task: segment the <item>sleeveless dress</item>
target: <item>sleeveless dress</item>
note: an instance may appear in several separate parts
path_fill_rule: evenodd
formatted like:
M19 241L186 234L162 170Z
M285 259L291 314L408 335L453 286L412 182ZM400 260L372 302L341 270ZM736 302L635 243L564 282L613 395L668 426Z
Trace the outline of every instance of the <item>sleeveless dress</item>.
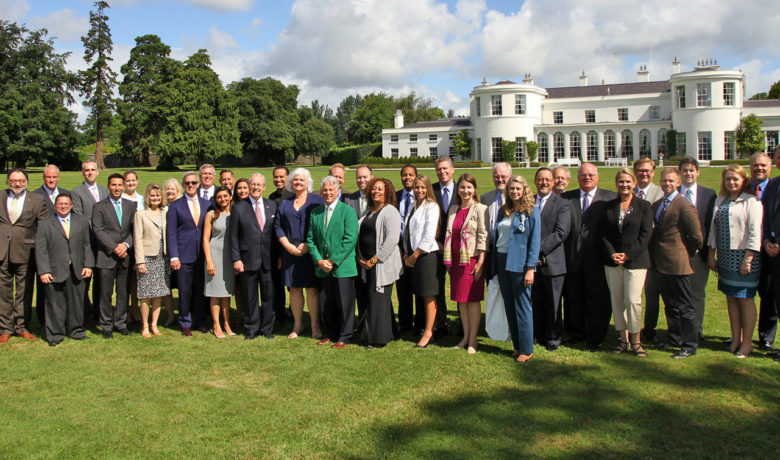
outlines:
M450 268L451 292L451 300L457 302L478 302L484 300L484 269L479 279L474 278L472 271L478 259L474 257L471 258L468 265L459 265L458 263L461 244L461 230L470 208L468 208L458 210L452 226L452 264Z
M210 244L211 255L214 266L215 272L214 276L209 275L204 265L205 280L204 289L204 295L207 297L220 298L231 297L234 292L235 277L231 257L230 241L228 237L228 221L229 214L224 213L220 213L217 219L212 222L212 228Z
M761 263L761 258L759 254L752 258L751 270L749 274L745 275L740 274L739 270L746 251L745 249L728 249L730 245L730 231L729 214L732 200L726 199L717 210L714 220L717 233L717 259L718 289L728 296L736 298L751 298L755 297L760 277Z
M147 272L146 274L137 273L137 297L140 299L150 299L165 296L171 294L170 285L170 276L171 272L169 258L163 251L163 241L161 236L160 240L158 254L155 256L144 256L144 262ZM163 213L160 213L155 219L158 226L162 228Z

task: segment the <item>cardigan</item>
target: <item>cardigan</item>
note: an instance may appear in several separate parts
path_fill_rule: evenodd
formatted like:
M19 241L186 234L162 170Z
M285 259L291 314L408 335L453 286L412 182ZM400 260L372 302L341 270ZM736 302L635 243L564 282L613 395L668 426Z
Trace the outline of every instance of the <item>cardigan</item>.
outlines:
M761 248L762 234L763 208L762 204L754 195L742 193L730 204L729 215L730 241L729 248L723 249L748 249L755 252L760 252ZM725 200L725 196L718 196L715 202L708 244L712 248L717 248L717 227L715 223L715 216L719 208Z
M487 246L487 213L488 207L481 203L473 202L469 209L460 232L461 240L461 246L459 256L458 265L468 265L471 258L476 256L476 251L485 251ZM457 206L451 206L448 215L445 240L443 257L444 261L444 265L452 265L452 228L456 215L460 208Z
M360 244L356 245L358 257L365 259L375 255L378 261L374 267L376 283L375 292L383 293L385 286L391 285L399 278L403 267L398 243L400 238L401 224L401 217L398 209L391 205L386 205L377 213L376 228L376 254L360 254ZM360 277L365 283L367 279L365 267L360 266ZM371 211L369 210L359 219L358 228Z

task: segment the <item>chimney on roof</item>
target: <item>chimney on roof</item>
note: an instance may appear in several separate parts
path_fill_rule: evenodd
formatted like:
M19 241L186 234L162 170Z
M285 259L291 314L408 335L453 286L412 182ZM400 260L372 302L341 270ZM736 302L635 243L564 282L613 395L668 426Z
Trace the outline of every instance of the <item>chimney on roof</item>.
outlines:
M646 65L641 65L639 70L637 73L638 82L649 82L650 80L649 76L649 72Z
M672 61L673 67L673 74L681 73L680 72L680 63L676 57L675 57L673 63Z
M523 82L525 84L533 85L534 82L532 78L530 73L526 73L524 77Z
M404 116L401 110L399 110L401 109L397 110L394 116L394 128L397 129L403 128L404 124Z
M490 84L489 83L485 77L483 77L482 83L481 81L482 86L486 86Z
M584 69L579 77L579 82L580 86L588 86L588 78L584 71Z

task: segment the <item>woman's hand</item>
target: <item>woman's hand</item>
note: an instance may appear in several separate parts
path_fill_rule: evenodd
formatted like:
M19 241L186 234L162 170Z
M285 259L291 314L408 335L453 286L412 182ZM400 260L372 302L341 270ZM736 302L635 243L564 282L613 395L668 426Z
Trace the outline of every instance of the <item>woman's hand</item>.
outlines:
M404 258L404 264L405 266L410 268L414 267L415 264L417 259L414 254L410 255L405 255Z
M206 270L208 274L208 275L213 276L215 275L215 268L213 262L207 262L207 265Z
M625 254L623 253L613 253L611 256L612 261L616 264L621 265L625 262Z
M145 263L139 263L141 264L137 264L137 270L139 274L145 274L147 273L147 269L146 268Z
M751 273L752 258L750 259L744 259L740 266L740 270L739 271L741 275L746 275L750 273Z
M307 244L305 243L301 243L297 248L299 252L300 257L301 256L306 254L309 253L309 248Z
M717 263L714 252L712 249L709 253L708 258L708 265L709 267L712 271L716 271L717 265Z
M472 272L474 279L478 279L481 278L482 271L483 267L483 263L479 260L474 266Z
M290 255L295 256L300 256L301 254L299 248L289 243L285 244L285 248Z
M532 286L534 282L534 277L535 273L533 269L529 269L528 271L527 269L524 279L524 286L527 287Z

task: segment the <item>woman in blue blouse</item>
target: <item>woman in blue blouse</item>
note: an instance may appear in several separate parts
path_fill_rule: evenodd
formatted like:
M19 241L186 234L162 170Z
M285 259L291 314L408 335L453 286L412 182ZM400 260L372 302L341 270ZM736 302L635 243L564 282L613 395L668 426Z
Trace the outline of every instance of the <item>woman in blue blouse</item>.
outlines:
M516 175L511 178L506 186L506 197L505 204L499 212L499 218L494 231L493 271L498 277L499 285L503 298L514 351L513 356L517 362L525 363L533 356L533 316L531 300L531 291L539 255L541 226L539 212L535 205L534 195L523 177Z
M282 254L282 278L290 293L290 305L294 319L294 328L287 338L297 338L303 331L304 288L311 320L312 338L321 338L319 322L318 283L315 277L313 264L306 241L309 224L309 216L312 209L325 203L320 195L312 193L313 180L308 170L298 167L288 176L286 189L294 194L290 197L281 201L274 224L276 236L284 250Z

